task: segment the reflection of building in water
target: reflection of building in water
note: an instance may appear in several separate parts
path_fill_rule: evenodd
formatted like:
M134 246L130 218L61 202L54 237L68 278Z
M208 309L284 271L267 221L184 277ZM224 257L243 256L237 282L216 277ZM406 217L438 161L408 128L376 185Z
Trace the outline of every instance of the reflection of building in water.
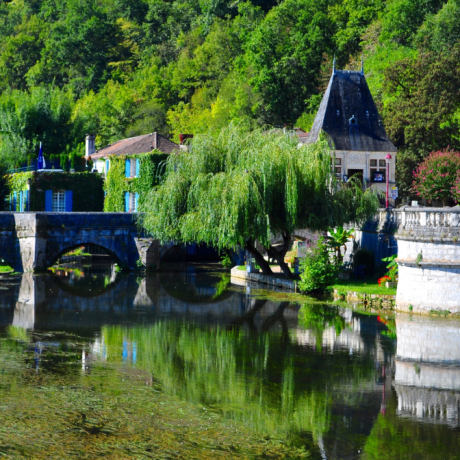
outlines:
M397 333L397 347L396 368L394 385L398 398L398 415L412 417L424 422L448 424L452 426L459 426L460 380L460 322L452 320L446 320L422 317L414 317L398 316L396 321Z
M350 354L355 353L360 353L375 350L376 361L385 362L385 353L380 340L380 336L377 332L378 325L377 320L373 322L370 317L365 317L365 321L356 313L350 309L340 308L340 314L345 322L345 327L338 335L335 326L330 326L325 328L320 338L320 343L318 343L318 335L317 331L308 329L297 329L296 335L298 344L314 347L320 346L325 349L332 351L339 349L347 350ZM368 337L373 337L370 341Z

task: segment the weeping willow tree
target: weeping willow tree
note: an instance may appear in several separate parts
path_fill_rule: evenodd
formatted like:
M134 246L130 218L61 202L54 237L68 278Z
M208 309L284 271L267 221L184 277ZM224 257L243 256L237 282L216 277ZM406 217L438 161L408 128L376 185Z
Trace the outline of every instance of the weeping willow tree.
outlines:
M161 241L174 241L180 243L206 243L219 249L240 246L246 249L255 259L265 274L271 273L270 265L256 248L256 241L262 245L270 257L276 260L286 277L293 277L284 260L294 229L322 230L344 223L362 221L375 213L378 205L377 197L371 192L362 192L359 186L338 188L331 170L331 153L325 138L312 145L298 146L297 136L281 135L276 132L264 132L260 129L250 130L244 126L231 124L217 135L208 134L195 136L190 152L170 156L166 163L164 176L160 186L152 190L142 209L145 213L142 222L145 228ZM272 246L273 236L282 236L283 244L280 250Z

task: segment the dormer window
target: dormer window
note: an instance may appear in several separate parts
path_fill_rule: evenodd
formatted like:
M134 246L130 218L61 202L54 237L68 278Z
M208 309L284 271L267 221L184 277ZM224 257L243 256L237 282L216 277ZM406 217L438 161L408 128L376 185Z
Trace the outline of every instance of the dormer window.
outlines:
M357 120L353 114L352 116L349 120L349 124L352 125L357 125Z

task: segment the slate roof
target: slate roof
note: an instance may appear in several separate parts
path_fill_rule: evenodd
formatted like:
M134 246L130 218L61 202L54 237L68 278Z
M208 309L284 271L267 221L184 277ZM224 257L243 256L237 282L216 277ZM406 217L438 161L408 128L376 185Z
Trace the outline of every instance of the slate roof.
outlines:
M316 142L322 129L333 140L335 150L356 151L373 151L396 152L396 148L390 140L387 135L363 73L356 71L343 71L334 70L311 129L305 143Z
M180 149L180 146L160 134L155 132L152 133L120 140L101 149L89 156L93 160L112 155L124 155L144 153L148 153L155 149L157 149L165 153L172 153L172 152Z

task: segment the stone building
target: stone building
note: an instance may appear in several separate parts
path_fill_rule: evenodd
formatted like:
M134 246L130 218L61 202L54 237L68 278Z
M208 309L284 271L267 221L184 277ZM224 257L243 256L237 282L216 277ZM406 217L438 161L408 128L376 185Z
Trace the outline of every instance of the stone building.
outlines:
M299 141L303 143L312 143L317 141L321 132L325 133L331 141L335 156L333 167L337 177L345 181L352 176L359 176L365 187L375 187L385 192L386 186L386 158L389 153L391 157L389 168L389 181L390 187L395 186L395 174L396 148L388 137L366 81L363 69L359 71L352 71L336 70L334 65L333 72L312 127L307 136L299 136Z
M120 140L97 151L95 149L95 135L86 135L86 159L93 161L93 171L103 175L106 179L110 169L112 160L114 156L120 157L124 162L124 166L126 182L126 188L124 192L124 208L116 211L137 212L139 197L139 193L133 191L129 180L136 179L140 176L140 160L138 155L154 152L158 153L169 154L180 149L180 146L155 131L154 133L147 134ZM106 194L106 199L109 198Z
M91 134L86 135L86 160L92 160L94 169L101 174L107 174L110 167L110 157L114 155L123 155L127 156L135 154L148 153L157 150L168 154L174 151L179 150L180 146L155 131L154 133L147 134L120 140L101 149L96 151L95 146L95 136ZM136 161L130 164L129 177L136 177Z

